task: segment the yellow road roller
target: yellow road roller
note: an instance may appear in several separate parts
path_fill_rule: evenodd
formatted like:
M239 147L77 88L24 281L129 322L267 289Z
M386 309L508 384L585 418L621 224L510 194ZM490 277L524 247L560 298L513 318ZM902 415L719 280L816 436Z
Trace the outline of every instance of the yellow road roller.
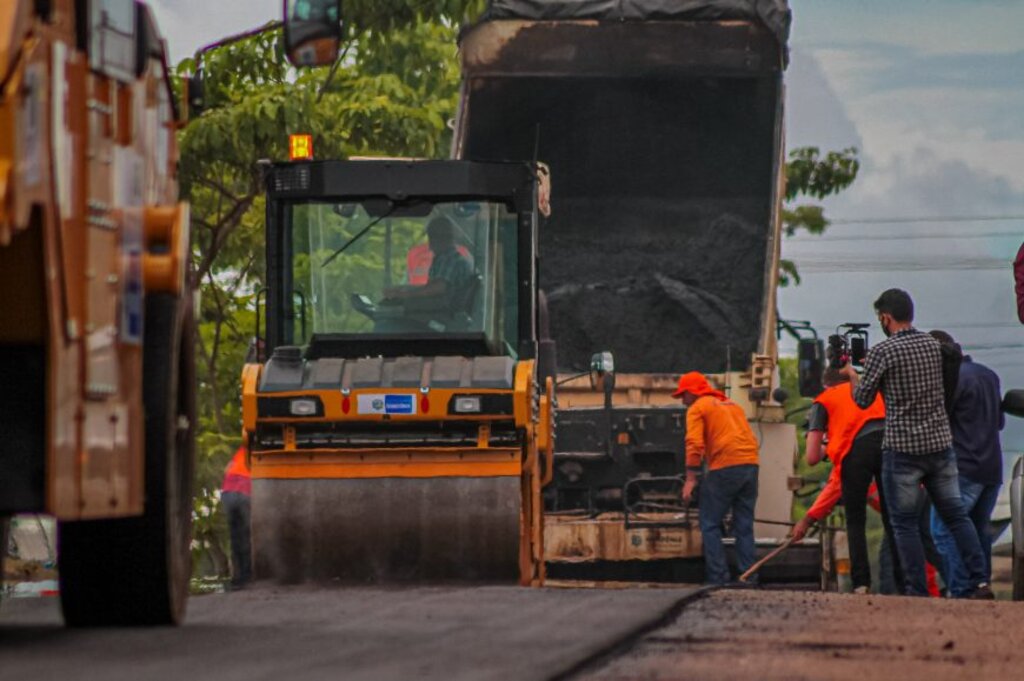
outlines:
M266 252L267 287L258 297L257 337L242 376L243 415L253 474L252 522L255 576L286 581L396 582L509 581L538 586L544 582L542 486L552 477L554 385L538 356L537 254L538 206L544 199L545 176L536 163L485 163L465 161L362 160L358 161L296 161L267 167Z

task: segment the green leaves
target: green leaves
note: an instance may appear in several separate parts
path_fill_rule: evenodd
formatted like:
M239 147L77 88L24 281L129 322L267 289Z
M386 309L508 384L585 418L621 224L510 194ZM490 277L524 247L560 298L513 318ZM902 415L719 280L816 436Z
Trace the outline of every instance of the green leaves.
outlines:
M361 31L372 30L387 32L397 29L402 30L407 26L431 22L450 25L480 15L486 6L488 0L345 0L343 4L342 20L344 25L358 27Z
M850 186L855 180L860 167L856 149L852 147L827 153L823 158L817 147L804 147L791 151L786 166L786 188L785 199L788 204L803 196L821 199L836 194ZM782 210L783 229L786 236L792 236L802 229L811 234L820 235L827 229L829 223L820 205L788 205ZM799 285L801 281L796 264L789 260L781 260L779 271L779 286Z
M828 222L824 215L823 207L815 205L801 205L791 209L784 208L782 212L785 235L792 236L801 228L806 229L809 233L817 235L823 233L828 226Z
M797 267L793 261L788 259L781 259L779 266L779 286L785 287L791 285L799 285L802 281L798 271Z
M790 151L790 159L786 166L786 200L791 201L803 195L821 199L839 192L848 187L855 180L860 167L856 148L850 147L837 152L830 152L821 159L819 149L815 147L804 147Z
M196 547L206 568L222 573L225 537L215 504L223 470L241 435L239 379L249 344L256 331L256 293L262 288L265 274L261 159L287 160L289 134L312 134L316 159L356 156L446 157L451 134L446 124L456 111L459 80L455 24L468 14L482 10L483 2L363 0L344 3L346 41L333 74L329 68L295 71L284 61L281 31L271 31L210 52L203 57L205 110L179 133L181 190L192 203L193 265L201 302L197 338L200 427L197 513L202 517ZM179 76L192 73L196 65L188 58L177 66Z

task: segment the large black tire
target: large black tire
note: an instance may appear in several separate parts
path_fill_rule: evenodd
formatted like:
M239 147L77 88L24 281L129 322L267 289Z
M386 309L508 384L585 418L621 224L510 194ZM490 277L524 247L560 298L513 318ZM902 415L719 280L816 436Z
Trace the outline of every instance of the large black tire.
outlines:
M147 295L145 315L143 371L143 399L145 414L145 503L143 517L125 519L60 523L58 537L58 560L64 621L70 626L178 625L184 617L191 572L192 481L194 468L194 361L191 305L170 294Z

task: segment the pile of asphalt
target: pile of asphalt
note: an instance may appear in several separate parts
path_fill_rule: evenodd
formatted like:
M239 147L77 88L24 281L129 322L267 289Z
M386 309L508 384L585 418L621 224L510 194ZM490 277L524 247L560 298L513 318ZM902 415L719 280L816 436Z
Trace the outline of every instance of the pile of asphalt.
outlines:
M744 367L757 346L761 323L767 255L766 228L756 221L765 212L757 200L705 200L682 202L662 199L632 200L627 208L613 198L598 200L561 198L556 213L542 231L540 281L548 297L552 335L557 342L559 365L562 370L585 371L592 353L608 350L614 353L617 371L678 373L693 370L709 373Z

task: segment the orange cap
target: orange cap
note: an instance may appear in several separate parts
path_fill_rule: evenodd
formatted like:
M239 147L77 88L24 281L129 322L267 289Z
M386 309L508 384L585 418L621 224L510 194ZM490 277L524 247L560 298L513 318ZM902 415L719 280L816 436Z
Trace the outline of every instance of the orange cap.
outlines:
M719 391L713 389L704 375L699 372L694 371L682 375L679 380L677 389L671 396L677 398L681 397L684 393L688 392L698 396L710 395L722 400L727 399L725 395Z

